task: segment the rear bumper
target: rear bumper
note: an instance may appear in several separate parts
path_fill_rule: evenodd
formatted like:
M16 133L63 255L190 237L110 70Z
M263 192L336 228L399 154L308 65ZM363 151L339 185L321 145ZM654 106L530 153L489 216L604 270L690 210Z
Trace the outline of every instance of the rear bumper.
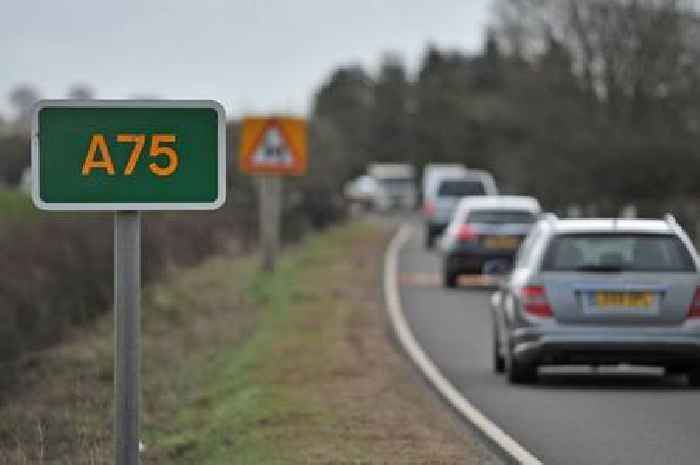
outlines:
M435 222L430 220L426 222L426 228L429 234L433 236L438 236L444 232L448 225L447 223Z
M512 265L516 251L507 251L503 252L495 251L473 250L475 251L462 251L447 253L444 258L444 265L445 269L453 273L464 273L473 272L477 273L481 272L483 265L487 262L496 260L505 262L509 265Z
M513 338L513 356L519 361L528 363L545 364L606 364L625 363L670 366L668 365L693 367L700 366L700 335L683 332L656 335L640 334L636 335L604 336L592 334L550 334L519 330Z

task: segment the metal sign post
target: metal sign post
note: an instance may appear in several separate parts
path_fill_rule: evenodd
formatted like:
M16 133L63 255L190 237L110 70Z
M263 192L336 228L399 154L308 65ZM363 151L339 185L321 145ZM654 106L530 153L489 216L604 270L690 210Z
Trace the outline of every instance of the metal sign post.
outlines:
M141 362L140 339L141 332L140 283L141 268L140 263L141 248L140 243L140 211L117 211L114 216L114 285L115 337L115 394L114 413L115 465L139 465L141 375L140 366Z
M276 260L280 247L280 227L281 205L281 193L282 181L280 177L264 175L259 177L259 223L261 239L262 269L269 272L274 271Z

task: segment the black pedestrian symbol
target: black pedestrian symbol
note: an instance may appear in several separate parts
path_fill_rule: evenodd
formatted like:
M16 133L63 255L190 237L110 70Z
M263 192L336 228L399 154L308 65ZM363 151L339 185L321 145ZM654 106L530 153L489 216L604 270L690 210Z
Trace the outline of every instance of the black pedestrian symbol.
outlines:
M273 167L287 167L292 165L293 159L291 151L283 136L279 128L273 126L268 128L263 138L262 144L258 148L254 154L252 160L255 165L259 165Z

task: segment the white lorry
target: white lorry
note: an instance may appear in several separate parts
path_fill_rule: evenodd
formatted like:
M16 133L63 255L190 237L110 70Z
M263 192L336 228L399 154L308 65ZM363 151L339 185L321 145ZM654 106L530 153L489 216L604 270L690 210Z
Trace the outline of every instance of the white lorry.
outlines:
M387 211L392 209L411 210L415 208L417 199L417 191L415 177L415 170L412 165L404 163L373 163L368 168L368 175L374 178L380 187L374 197L373 206L378 211Z

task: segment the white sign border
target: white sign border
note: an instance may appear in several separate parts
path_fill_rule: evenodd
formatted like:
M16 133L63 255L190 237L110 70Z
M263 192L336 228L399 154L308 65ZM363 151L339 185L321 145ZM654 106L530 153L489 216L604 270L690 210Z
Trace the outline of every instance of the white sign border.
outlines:
M51 211L160 211L191 210L215 210L221 207L226 201L226 121L225 110L219 102L212 100L93 100L58 99L54 100L39 100L32 109L31 148L32 198L37 209ZM105 203L91 202L73 202L63 203L43 201L40 194L39 165L39 114L42 109L53 107L92 108L190 108L211 109L216 111L218 120L218 141L217 145L218 157L218 177L217 198L211 202L109 202Z

